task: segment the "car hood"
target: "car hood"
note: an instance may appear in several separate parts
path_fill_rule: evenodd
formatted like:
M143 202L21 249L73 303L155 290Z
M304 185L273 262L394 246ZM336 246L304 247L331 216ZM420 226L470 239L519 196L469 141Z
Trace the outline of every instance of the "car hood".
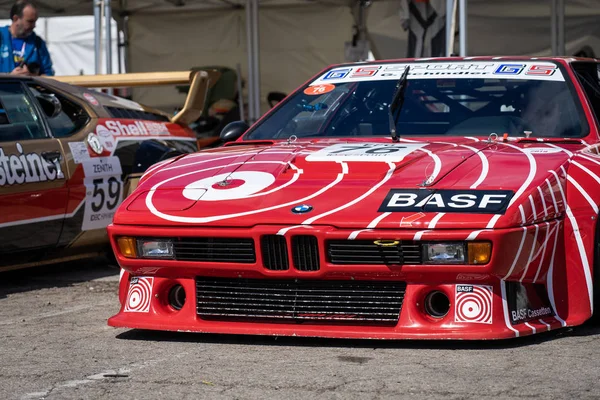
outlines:
M439 141L370 142L342 140L285 142L281 143L236 145L190 154L171 163L152 168L135 192L123 204L115 216L114 223L171 226L213 226L246 227L265 224L292 226L306 224L325 225L351 229L383 228L387 229L480 228L500 228L556 218L564 212L562 193L569 156L582 145L560 145L537 142L492 142L468 138L456 138Z

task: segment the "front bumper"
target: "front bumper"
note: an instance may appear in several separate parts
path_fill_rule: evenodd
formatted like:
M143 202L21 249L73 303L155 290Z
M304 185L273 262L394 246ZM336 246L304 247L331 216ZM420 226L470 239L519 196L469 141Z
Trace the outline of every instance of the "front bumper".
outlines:
M289 245L295 235L310 235L316 237L319 250L319 269L310 271L296 269L290 252L290 267L285 270L266 269L260 248L256 253L256 262L246 263L129 259L116 255L124 272L120 286L121 311L108 320L110 326L160 330L218 333L353 338L406 339L496 339L527 335L564 326L566 322L558 317L555 304L550 304L548 298L556 299L566 295L560 287L547 287L551 257L555 271L565 268L558 260L564 259L564 247L554 238L563 232L559 221L534 226L510 229L481 231L476 236L477 240L491 241L493 248L491 260L487 265L349 265L332 264L324 250L327 240L364 240L393 239L403 241L463 241L474 236L473 231L419 231L407 230L389 231L367 230L358 232L323 226L297 227L259 226L249 229L191 228L154 228L113 225L108 228L113 249L117 249L116 238L120 236L159 237L249 237L258 245L262 236L277 234L283 236ZM293 306L268 319L254 308L242 317L236 314L207 317L203 311L207 301L212 304L226 302L226 309L233 309L241 301L236 291L218 298L204 294L197 282L207 278L216 278L238 285L250 282L259 286L245 302L265 304L260 297L260 285L286 282L317 286L321 282L336 283L352 282L405 283L397 320L383 323L356 318L355 309L337 308L345 301L343 293L335 298L337 314L332 317L319 308L314 312L298 312L296 304L311 304L311 298L299 299L295 285L282 299L295 298ZM442 316L432 316L426 305L432 293L440 293L448 299L448 312ZM170 294L178 284L185 290L185 301L180 310L173 307ZM373 299L364 295L360 290L349 296L347 303L373 305ZM268 300L270 307L278 307L277 297ZM330 297L320 297L316 303L325 304Z

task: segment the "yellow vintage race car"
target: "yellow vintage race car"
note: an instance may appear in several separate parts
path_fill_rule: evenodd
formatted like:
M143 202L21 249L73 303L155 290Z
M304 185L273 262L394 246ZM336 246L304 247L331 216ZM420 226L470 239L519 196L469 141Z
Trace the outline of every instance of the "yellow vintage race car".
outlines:
M196 135L187 125L200 116L207 90L218 78L218 73L209 71L83 76L17 78L10 75L0 76L0 255L0 271L15 269L98 255L109 251L106 227L112 220L116 208L135 187L140 176L151 165L176 156L196 151L198 146ZM136 102L91 89L101 87L115 87L189 83L191 87L183 109L174 116L144 106Z

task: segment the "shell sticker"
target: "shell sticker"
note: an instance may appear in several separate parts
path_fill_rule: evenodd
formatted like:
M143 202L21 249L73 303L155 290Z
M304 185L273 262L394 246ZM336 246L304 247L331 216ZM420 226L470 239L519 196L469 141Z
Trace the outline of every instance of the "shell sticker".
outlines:
M335 85L331 84L321 84L317 85L311 86L304 90L304 94L309 95L321 95L332 91L335 89Z

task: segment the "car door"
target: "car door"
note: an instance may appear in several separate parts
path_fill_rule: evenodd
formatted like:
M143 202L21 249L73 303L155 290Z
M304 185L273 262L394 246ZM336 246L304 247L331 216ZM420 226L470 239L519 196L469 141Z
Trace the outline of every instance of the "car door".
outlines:
M31 250L48 248L56 245L62 229L68 197L67 174L64 154L60 142L50 136L42 118L41 111L36 102L20 80L1 80L0 86L0 254L7 255L11 253L26 252L34 254Z

